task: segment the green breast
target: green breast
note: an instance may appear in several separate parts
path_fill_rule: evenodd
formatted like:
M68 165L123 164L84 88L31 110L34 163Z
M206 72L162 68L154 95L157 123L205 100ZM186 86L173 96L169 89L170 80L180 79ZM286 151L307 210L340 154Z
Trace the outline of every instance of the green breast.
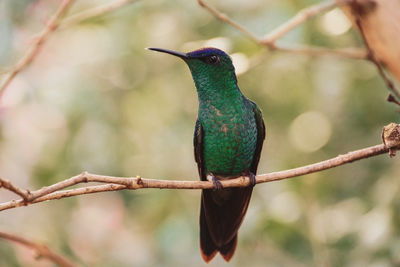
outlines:
M229 103L223 103L215 105L207 104L200 105L199 112L199 119L202 125L204 133L203 148L203 157L206 173L211 172L215 174L228 175L237 175L249 168L251 164L256 147L257 137L257 128L253 110L249 101L242 96Z

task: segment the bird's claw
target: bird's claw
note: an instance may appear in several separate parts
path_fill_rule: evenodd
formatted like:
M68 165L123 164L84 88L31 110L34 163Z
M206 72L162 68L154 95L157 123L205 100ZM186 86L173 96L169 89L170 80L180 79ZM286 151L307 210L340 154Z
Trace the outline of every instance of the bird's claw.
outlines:
M254 173L250 172L248 176L249 176L250 180L250 184L249 185L250 187L254 187L256 184L256 178Z
M256 177L254 173L250 172L242 172L241 175L243 177L249 177L250 182L248 186L250 187L254 187L256 184Z
M219 190L223 189L223 186L221 182L214 176L212 177L212 181L214 185L214 190Z
M219 190L223 189L222 183L212 174L210 173L207 178L212 181L214 186L214 190Z

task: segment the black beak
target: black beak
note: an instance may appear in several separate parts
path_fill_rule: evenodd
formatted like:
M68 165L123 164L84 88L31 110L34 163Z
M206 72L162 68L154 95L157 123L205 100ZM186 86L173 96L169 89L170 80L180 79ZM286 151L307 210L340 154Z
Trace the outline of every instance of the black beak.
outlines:
M164 53L170 54L181 58L185 60L185 59L189 59L188 55L184 53L171 50L159 48L148 48L146 49L151 50Z

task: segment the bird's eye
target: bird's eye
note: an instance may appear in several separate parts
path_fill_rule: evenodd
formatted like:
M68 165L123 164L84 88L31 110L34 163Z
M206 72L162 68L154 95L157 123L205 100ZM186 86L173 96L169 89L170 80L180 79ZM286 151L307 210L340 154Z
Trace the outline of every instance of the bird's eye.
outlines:
M210 56L205 58L205 62L209 64L216 65L220 62L220 58L218 56L214 55Z

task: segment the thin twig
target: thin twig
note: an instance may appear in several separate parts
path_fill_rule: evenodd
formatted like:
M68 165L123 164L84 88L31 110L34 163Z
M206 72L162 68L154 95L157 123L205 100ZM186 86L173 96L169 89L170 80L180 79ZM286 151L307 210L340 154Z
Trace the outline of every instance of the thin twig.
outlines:
M312 56L316 56L329 55L347 58L358 59L366 59L367 55L366 51L355 48L339 49L331 49L322 47L310 46L300 46L302 45L295 46L291 45L289 48L283 45L269 44L270 49L274 49L285 52L290 52L295 54L299 54Z
M399 107L400 105L400 101L399 101L391 94L389 94L388 98L387 96L387 101L390 102L397 104Z
M327 0L329 1L318 3L308 7L301 10L293 17L283 24L279 26L273 30L269 33L267 35L261 42L267 44L271 44L280 38L285 35L299 25L311 18L315 16L336 6L338 4L333 0Z
M214 188L213 183L208 181L190 181L168 180L162 180L127 177L117 177L92 174L85 172L60 182L32 192L28 201L21 200L14 200L0 204L0 211L8 209L45 201L64 198L79 195L110 191L115 191L127 189L132 190L147 188L172 189L210 189ZM349 163L358 160L382 154L388 152L390 149L383 144L378 145L358 150L320 162L292 169L264 174L256 175L256 183L263 183L281 180L304 175L325 170ZM224 188L235 187L247 187L250 183L250 178L243 176L234 179L220 181ZM107 183L104 185L98 185L60 191L65 188L74 185L88 182L92 182ZM392 148L400 146L400 139L399 142L391 144Z
M246 35L251 39L256 42L257 42L261 41L253 34L246 29L246 28L235 22L226 15L227 14L222 13L216 9L207 4L202 0L198 0L198 3L199 5L207 10L217 18L222 21L227 23L231 25L235 28L242 32L242 33Z
M339 3L336 3L331 0L311 6L302 10L294 17L266 35L266 39L260 39L238 23L232 20L230 17L207 4L202 0L197 0L199 5L208 11L221 21L229 24L260 45L265 46L272 50L277 50L299 54L304 54L312 56L328 55L332 55L349 58L358 59L366 59L367 55L366 51L357 48L343 49L332 49L320 47L305 46L291 47L275 44L277 40L286 34L291 30L308 19L339 4L344 4L348 2L348 0L344 0Z
M18 187L17 187L10 182L10 181L3 179L0 178L0 188L2 188L2 187L20 196L20 197L26 201L28 200L30 192L28 190L24 190Z
M9 73L5 81L0 88L0 98L4 91L14 78L20 72L32 62L38 53L42 44L46 41L49 35L56 30L60 29L64 29L67 27L80 22L109 13L127 4L132 3L138 0L121 0L115 1L110 3L77 13L66 18L61 21L59 19L66 11L67 7L73 0L64 0L60 7L56 13L49 22L44 30L40 33L38 37L29 50L26 55L22 57L20 61L11 69L0 74L4 74Z
M397 89L394 84L386 74L381 64L377 58L373 50L370 46L366 38L366 35L364 29L362 25L360 12L359 11L358 4L357 2L353 0L351 3L352 7L351 9L354 17L355 17L355 22L360 32L365 45L368 51L368 59L374 63L387 86L390 92L391 92L396 96L399 101L400 99L400 90Z
M110 3L109 3L86 10L70 16L62 20L59 27L61 29L63 29L77 23L90 19L109 13L123 6L138 1L136 0L117 0L119 1L114 1Z
M43 44L48 38L52 32L56 30L58 26L58 21L62 15L66 12L68 8L73 1L74 0L63 0L60 6L55 13L50 19L43 31L39 34L35 41L29 49L28 51L11 70L4 82L0 87L0 98L7 87L19 72L20 72L31 63L40 50Z
M19 236L14 234L10 234L5 232L0 231L0 238L2 238L19 244L30 248L34 250L37 254L37 258L46 258L58 265L64 267L75 267L76 265L70 261L59 254L58 254L54 252L46 246L45 245L36 243Z

